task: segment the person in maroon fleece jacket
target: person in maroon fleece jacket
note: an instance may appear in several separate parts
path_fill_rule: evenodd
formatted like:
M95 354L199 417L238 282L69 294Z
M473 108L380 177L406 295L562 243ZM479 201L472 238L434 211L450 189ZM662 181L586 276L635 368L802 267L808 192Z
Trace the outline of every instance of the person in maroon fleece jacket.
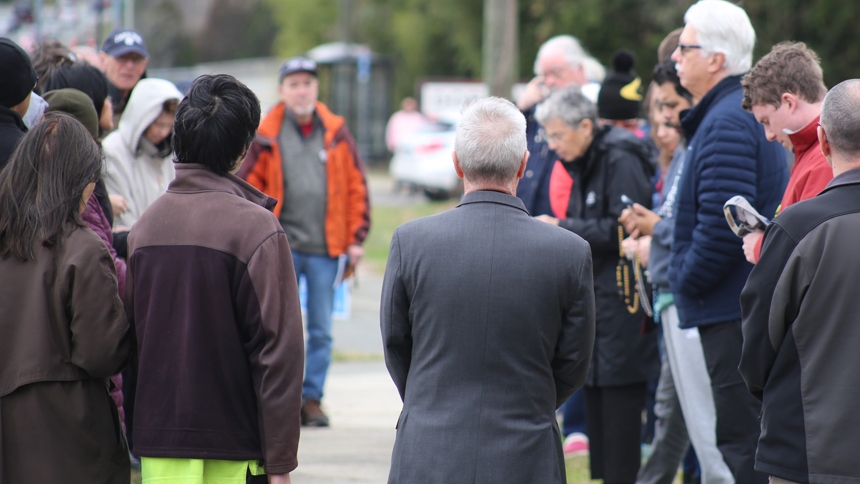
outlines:
M276 202L234 175L255 136L260 119L260 102L248 88L229 75L200 76L178 108L174 130L176 177L165 192L143 213L130 232L125 308L137 338L137 383L132 447L141 460L143 481L196 482L246 476L246 483L286 483L297 464L304 355L301 317L296 280L288 239L272 211Z

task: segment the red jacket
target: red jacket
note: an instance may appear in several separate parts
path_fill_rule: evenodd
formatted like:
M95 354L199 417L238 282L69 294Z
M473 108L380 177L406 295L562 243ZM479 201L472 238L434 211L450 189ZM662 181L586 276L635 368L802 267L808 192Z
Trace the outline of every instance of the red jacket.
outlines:
M354 140L345 125L343 117L335 115L322 103L317 102L316 111L325 129L324 141L328 155L326 166L327 192L327 204L325 222L325 233L329 256L336 257L345 253L348 246L362 243L366 237L370 226L370 208L364 167L357 153ZM253 143L238 175L263 193L278 200L273 213L279 217L284 196L284 182L281 155L277 140L285 115L285 103L279 103L264 118L259 129L257 138Z
M821 151L817 134L818 116L806 126L799 131L789 136L794 147L795 161L782 201L776 212L776 216L785 208L793 204L813 197L819 194L833 178L833 171ZM763 240L762 236L758 241L755 248L755 261L759 261Z

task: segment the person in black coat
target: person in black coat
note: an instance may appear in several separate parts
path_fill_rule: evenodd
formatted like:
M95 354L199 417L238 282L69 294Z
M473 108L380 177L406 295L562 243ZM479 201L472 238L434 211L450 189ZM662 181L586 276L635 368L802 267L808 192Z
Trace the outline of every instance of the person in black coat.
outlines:
M565 187L570 193L564 218L538 216L539 220L565 228L579 235L589 243L592 251L597 319L595 345L585 389L586 415L590 445L591 478L614 483L634 483L640 464L640 444L641 412L645 405L646 381L657 376L659 368L656 333L645 329L646 318L636 287L637 277L641 277L641 270L628 264L619 251L620 241L625 235L617 219L628 201L650 206L652 188L649 179L653 169L650 164L647 145L625 129L599 125L596 106L584 96L577 87L554 92L536 111L537 119L544 127L551 149L557 153L572 184ZM558 194L551 190L551 197L556 198Z
M4 167L19 141L27 131L23 118L29 107L30 99L37 78L29 57L26 52L8 38L0 38L0 63L3 67L3 74L0 78L0 171Z

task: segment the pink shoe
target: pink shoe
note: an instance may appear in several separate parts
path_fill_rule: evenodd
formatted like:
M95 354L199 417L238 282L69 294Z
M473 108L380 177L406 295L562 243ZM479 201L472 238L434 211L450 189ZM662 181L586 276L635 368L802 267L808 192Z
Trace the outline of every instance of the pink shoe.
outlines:
M565 457L584 455L589 455L589 441L587 436L581 433L573 433L565 438L563 445L563 450Z

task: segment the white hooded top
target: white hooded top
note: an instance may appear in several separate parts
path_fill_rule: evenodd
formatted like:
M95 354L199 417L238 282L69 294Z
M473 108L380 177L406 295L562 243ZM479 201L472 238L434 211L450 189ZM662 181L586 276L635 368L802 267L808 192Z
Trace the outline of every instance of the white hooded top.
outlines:
M168 185L175 175L171 154L164 157L159 156L154 145L143 137L143 133L161 114L164 102L172 99L181 100L183 95L171 82L160 79L142 79L135 86L119 122L118 129L107 136L102 143L106 161L104 178L108 193L123 196L128 204L128 210L114 219L114 227L124 226L129 228L136 222L143 212L157 197L166 192Z

